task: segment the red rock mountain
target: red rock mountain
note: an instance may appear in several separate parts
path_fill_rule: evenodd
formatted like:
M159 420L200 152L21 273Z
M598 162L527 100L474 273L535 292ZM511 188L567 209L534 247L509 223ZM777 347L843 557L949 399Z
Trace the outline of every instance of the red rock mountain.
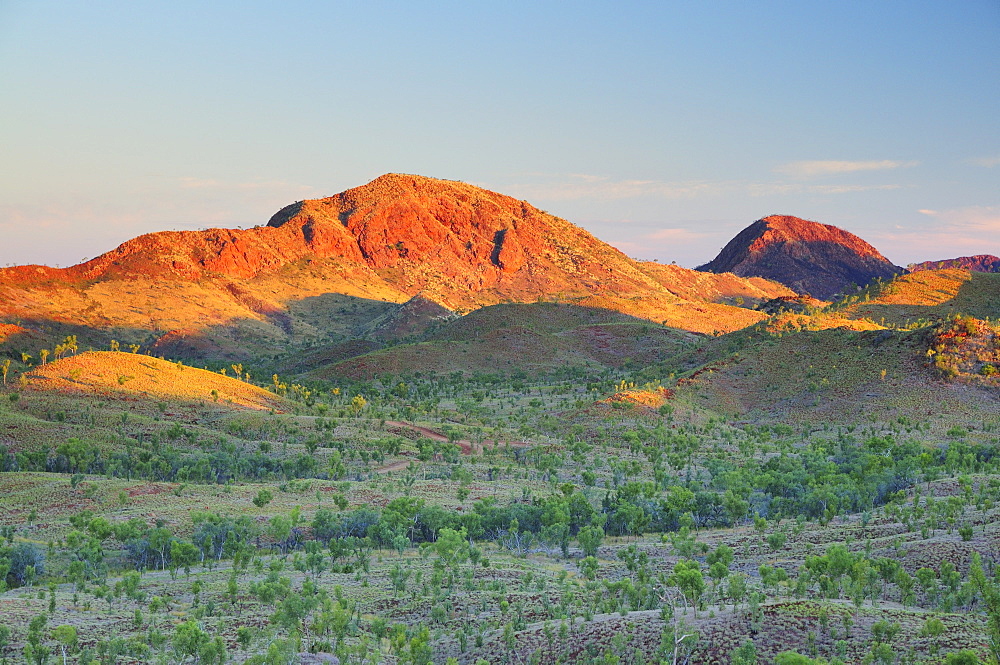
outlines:
M170 355L211 355L238 356L248 347L280 349L287 343L314 343L372 336L374 329L417 331L420 318L432 319L450 311L467 311L495 303L556 300L609 309L691 330L708 332L732 330L760 321L764 314L731 303L747 305L794 294L775 282L701 273L677 267L635 261L573 224L542 211L524 201L459 182L410 175L390 174L331 197L295 203L277 212L266 225L245 230L231 229L154 233L140 236L86 263L64 269L30 266L0 269L0 320L33 322L37 325L80 325L145 344L157 339L160 352ZM395 310L414 298L419 299L397 315Z
M1000 256L988 255L981 255L966 256L938 261L927 261L908 266L909 272L915 272L925 270L950 269L958 269L967 270L971 272L1000 273Z
M758 220L742 231L728 243L714 260L697 269L717 273L731 272L742 277L758 276L780 282L800 293L804 293L829 301L853 284L864 285L876 278L888 279L902 272L869 244L857 236L834 226L803 220L795 217L774 215Z
M294 235L319 256L339 256L367 266L407 293L426 293L446 306L465 307L509 298L518 300L561 292L566 295L588 295L596 292L623 295L659 288L657 282L625 255L571 223L540 211L529 203L467 184L409 175L390 174L332 197L293 204L275 214L267 226L276 233Z
M660 283L624 254L566 221L543 212L523 201L463 183L411 175L387 174L365 185L328 198L298 202L277 212L265 226L245 230L220 229L192 232L162 232L140 236L86 263L62 270L31 266L3 271L3 276L22 282L57 279L73 281L135 276L196 280L208 276L223 276L242 280L273 272L302 259L334 259L378 276L408 295L422 293L448 307L466 307L508 299L522 300L547 295L589 295L596 293L631 296L640 291L662 290Z

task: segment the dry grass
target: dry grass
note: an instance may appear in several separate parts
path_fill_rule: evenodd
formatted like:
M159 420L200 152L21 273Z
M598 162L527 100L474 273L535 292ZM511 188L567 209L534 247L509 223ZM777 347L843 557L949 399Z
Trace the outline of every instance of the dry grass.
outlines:
M610 397L602 401L602 403L629 403L652 408L657 408L661 406L673 395L673 391L666 388L661 387L655 390L639 389L628 389L617 392Z
M212 401L260 410L282 409L284 402L281 398L257 386L216 373L143 355L119 352L85 352L40 366L27 374L30 389L35 390L94 395L122 399L140 398L183 401Z
M765 330L774 333L783 332L814 331L841 328L858 331L873 330L880 330L886 328L868 319L854 319L843 316L836 312L823 312L813 315L790 313L783 313L774 317L766 323Z
M946 269L944 270L922 271L901 276L880 288L873 288L867 299L851 303L841 310L844 316L856 319L866 318L889 325L905 326L918 322L943 318L959 313L980 318L996 317L1000 311L1000 274L972 273L964 270Z
M951 424L972 422L996 415L996 397L971 386L945 383L927 366L925 338L922 332L858 331L836 329L756 335L737 353L721 358L679 382L676 401L737 417L763 421L822 422L843 422L847 413L861 422L891 422L902 416L915 421L930 421L936 428L947 429Z

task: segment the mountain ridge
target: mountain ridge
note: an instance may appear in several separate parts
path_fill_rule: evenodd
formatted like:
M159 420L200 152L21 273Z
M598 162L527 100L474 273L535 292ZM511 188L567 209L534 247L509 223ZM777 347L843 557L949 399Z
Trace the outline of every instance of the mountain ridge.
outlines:
M405 174L386 174L368 183L325 198L297 202L281 209L264 225L242 230L169 231L138 236L87 262L67 268L27 266L0 269L0 318L46 326L72 327L73 334L91 334L98 346L111 337L185 357L246 358L250 347L270 355L291 345L336 343L358 337L412 334L444 311L462 313L504 302L556 301L600 307L697 332L724 332L755 323L767 315L749 306L794 293L776 282L703 273L634 260L580 228L521 200L464 183ZM417 297L442 308L410 306L403 325L393 312ZM368 323L377 319L398 322L375 332Z
M975 272L996 273L1000 272L1000 257L988 254L979 254L935 261L926 261L909 265L907 269L911 272L946 269L961 269Z

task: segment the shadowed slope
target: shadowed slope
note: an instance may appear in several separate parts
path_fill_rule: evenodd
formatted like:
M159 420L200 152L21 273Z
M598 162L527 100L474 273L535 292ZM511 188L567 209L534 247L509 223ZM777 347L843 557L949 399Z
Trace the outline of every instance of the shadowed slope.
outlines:
M928 331L852 330L840 328L766 334L763 330L742 331L736 335L744 339L737 352L717 348L716 358L678 382L675 399L690 405L757 422L844 422L847 413L860 422L892 422L902 417L914 421L934 420L935 426L946 429L950 423L970 421L997 414L996 395L977 386L942 381L926 355L930 340Z
M508 304L484 307L470 314L442 325L417 344L399 345L331 363L312 372L312 376L323 378L342 376L369 378L376 376L421 373L447 374L453 372L468 374L487 373L548 372L585 367L593 369L645 366L674 355L700 337L690 333L653 324L645 320L605 309L550 303Z

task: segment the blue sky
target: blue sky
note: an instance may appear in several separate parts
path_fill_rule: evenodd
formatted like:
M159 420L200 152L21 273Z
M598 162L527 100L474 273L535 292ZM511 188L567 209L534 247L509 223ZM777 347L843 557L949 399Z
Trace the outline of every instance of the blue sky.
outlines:
M151 230L260 225L287 202L337 193L390 171L467 181L527 200L590 230L632 256L692 266L708 261L738 230L768 213L790 214L843 227L864 237L897 264L974 253L1000 253L1000 3L995 0L948 2L427 2L63 2L0 0L0 263L70 265Z

